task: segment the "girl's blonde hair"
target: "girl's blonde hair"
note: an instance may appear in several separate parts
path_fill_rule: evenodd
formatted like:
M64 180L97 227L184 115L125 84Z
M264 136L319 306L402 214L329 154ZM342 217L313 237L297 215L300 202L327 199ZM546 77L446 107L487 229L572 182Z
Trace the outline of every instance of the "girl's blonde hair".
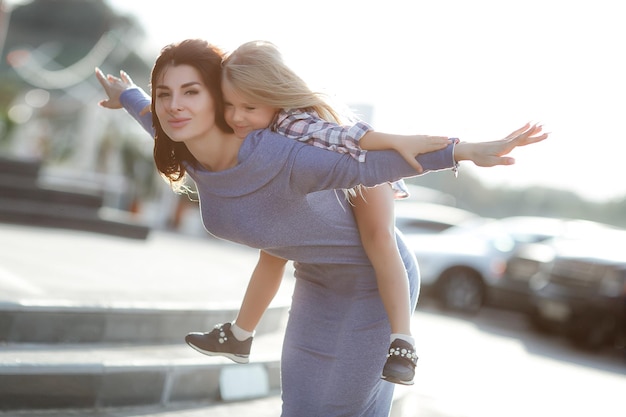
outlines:
M321 118L332 123L343 124L354 119L350 111L344 110L340 113L330 103L328 96L322 93L312 91L306 83L290 68L285 63L277 46L268 41L257 40L243 44L227 56L222 63L222 77L232 85L236 91L251 101L286 110L301 110L307 112L315 112ZM361 186L343 191L348 199L362 193Z
M322 93L312 91L306 83L291 69L286 65L278 48L272 42L259 40L244 43L226 57L222 64L222 77L230 82L238 92L253 101L274 107L287 110L298 109L308 112L314 111L323 119L330 122L341 124L347 115L342 115L330 105L328 97Z

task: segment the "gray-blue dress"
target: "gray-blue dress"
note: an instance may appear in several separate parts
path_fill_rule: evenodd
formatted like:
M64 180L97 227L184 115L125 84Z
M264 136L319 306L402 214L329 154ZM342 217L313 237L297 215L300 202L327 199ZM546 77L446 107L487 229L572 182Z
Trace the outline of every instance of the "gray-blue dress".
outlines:
M283 347L281 366L283 417L385 416L389 414L394 385L380 379L389 341L390 328L379 294L374 271L363 249L351 209L337 189L351 188L359 184L370 186L416 175L415 171L394 151L368 152L366 162L360 163L349 156L307 145L266 130L252 132L244 141L239 152L237 167L216 173L190 167L188 173L197 185L203 224L210 233L221 238L263 250L273 255L294 261L296 282ZM418 160L426 171L453 168L452 145L443 150L419 156ZM419 274L416 261L398 234L398 245L408 272L412 302L415 307L419 290ZM121 101L134 118L147 102L141 91L133 89L122 93ZM148 119L144 117L143 124L148 129Z

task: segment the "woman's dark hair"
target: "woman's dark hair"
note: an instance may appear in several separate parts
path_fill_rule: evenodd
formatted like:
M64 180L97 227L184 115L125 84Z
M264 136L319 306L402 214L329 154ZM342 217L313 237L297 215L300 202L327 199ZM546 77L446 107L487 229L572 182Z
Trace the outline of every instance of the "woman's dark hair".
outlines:
M233 132L224 119L223 101L221 87L221 66L224 52L217 47L199 39L189 39L178 43L165 46L156 60L151 75L152 97L151 108L155 133L154 158L157 169L172 183L183 181L186 172L185 164L197 165L197 162L184 143L175 142L169 138L163 130L157 117L155 107L156 99L154 86L158 85L158 79L164 70L171 66L186 65L193 67L198 71L214 102L215 110L215 123L223 131L229 133Z

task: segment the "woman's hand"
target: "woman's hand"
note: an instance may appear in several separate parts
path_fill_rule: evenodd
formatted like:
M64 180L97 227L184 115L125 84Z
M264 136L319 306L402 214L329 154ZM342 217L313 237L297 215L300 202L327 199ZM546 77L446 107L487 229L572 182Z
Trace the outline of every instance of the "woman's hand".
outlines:
M123 107L120 101L120 97L121 93L130 88L136 87L129 75L122 71L120 71L120 78L116 77L110 74L105 76L103 72L99 68L95 68L95 73L98 80L104 89L109 99L102 100L98 103L102 107L112 109L119 109Z
M457 144L455 150L455 161L469 160L482 167L490 167L500 165L511 165L515 163L514 158L505 156L518 146L524 146L542 141L548 137L548 133L542 133L542 126L528 123L521 128L518 129L503 139L489 142L478 142L474 143L462 142Z

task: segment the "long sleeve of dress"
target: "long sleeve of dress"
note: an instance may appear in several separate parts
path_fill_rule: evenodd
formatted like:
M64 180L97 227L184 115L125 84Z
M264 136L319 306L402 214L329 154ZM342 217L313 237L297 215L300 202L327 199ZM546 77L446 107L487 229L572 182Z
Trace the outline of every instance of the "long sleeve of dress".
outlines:
M284 162L290 165L286 168L290 171L291 187L301 193L306 193L328 189L346 189L359 185L372 186L419 175L396 151L369 151L365 162L359 162L348 154L341 154L292 140L267 129L251 133L246 140L240 152L240 163L247 158L246 153L255 149L260 150L256 155L266 155L258 163L259 176L264 176L269 166L276 165L276 158L280 153L277 148L281 148L291 155ZM150 98L139 88L131 88L121 94L120 101L129 114L138 121L147 132L154 136L151 119L149 123L146 117L139 116L140 111L150 102ZM423 168L424 172L449 169L455 166L453 155L454 144L442 150L418 155L417 160Z
M336 188L338 184L352 184L348 186L362 185L370 187L386 182L394 181L419 175L412 166L408 164L400 154L394 151L370 151L365 162L361 163L355 161L347 155L343 155L312 147L312 150L324 152L319 158L305 147L298 155L293 175L299 177L299 186L306 186L308 192L325 189ZM423 168L424 173L452 168L455 164L453 156L453 144L442 150L420 155L416 158ZM346 188L345 185L339 188Z
M287 165L282 168L289 173L283 177L289 178L290 186L295 192L304 194L327 189L340 189L351 188L357 185L374 186L385 182L394 181L419 175L412 166L408 164L400 154L394 151L369 151L365 162L359 162L347 154L341 154L288 139L281 135L266 130L256 131L249 135L240 153L241 159L248 159L248 150L254 150L250 156L257 159L255 164L267 171L268 166L276 165L277 156L289 154L283 161ZM418 155L417 160L424 169L424 173L452 168L456 165L453 156L454 143L442 150ZM262 175L261 171L256 174Z
M154 138L154 132L152 120L152 113L150 112L140 116L140 112L151 103L151 97L145 93L141 88L130 88L123 92L122 93L119 98L125 110Z

